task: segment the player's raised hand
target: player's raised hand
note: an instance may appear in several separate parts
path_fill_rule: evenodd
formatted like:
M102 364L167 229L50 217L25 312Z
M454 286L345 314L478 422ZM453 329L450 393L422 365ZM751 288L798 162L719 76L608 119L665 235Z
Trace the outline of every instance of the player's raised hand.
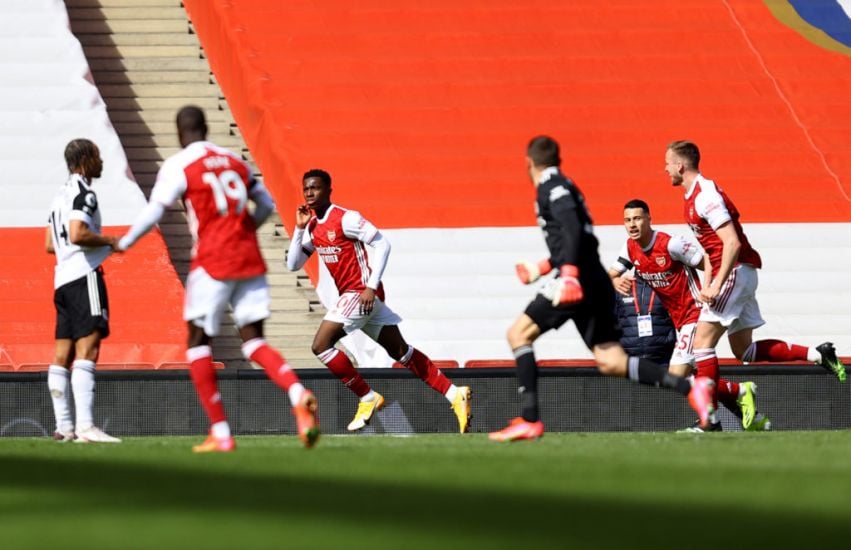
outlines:
M578 278L579 272L577 267L572 265L562 265L559 277L555 279L556 285L553 293L552 302L553 306L573 305L581 301L584 297L584 293Z
M304 229L309 221L311 216L310 209L307 204L302 204L297 207L296 216L296 226L300 229Z
M548 273L553 269L548 258L535 263L529 262L524 260L517 263L515 267L517 275L521 282L525 284L529 284L537 280L543 275Z

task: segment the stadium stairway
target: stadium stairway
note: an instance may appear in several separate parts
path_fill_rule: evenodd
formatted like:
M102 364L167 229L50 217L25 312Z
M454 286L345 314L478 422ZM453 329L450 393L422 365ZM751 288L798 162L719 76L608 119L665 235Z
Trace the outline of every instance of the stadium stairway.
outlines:
M73 33L80 41L109 115L128 157L130 168L144 193L148 196L163 160L180 149L173 122L175 113L182 105L193 104L205 108L212 142L239 152L254 166L253 160L241 137L181 3L176 0L65 0ZM321 367L310 350L312 336L323 314L323 309L306 274L288 272L283 262L283 252L290 243L278 216L274 216L260 231L260 243L269 268L273 313L266 325L266 339L280 350L294 367ZM179 203L168 211L160 226L171 260L180 279L185 282L190 258L191 239L185 219L185 211ZM250 365L241 354L239 337L229 315L222 323L220 336L214 340L214 358L233 368L246 368Z

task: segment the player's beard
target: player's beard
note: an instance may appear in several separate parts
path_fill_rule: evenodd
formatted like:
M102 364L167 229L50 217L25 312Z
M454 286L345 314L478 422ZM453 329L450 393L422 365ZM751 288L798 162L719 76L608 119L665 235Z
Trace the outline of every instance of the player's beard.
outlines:
M683 183L683 176L680 174L676 174L671 176L671 178L672 186L676 187L677 186L681 186Z

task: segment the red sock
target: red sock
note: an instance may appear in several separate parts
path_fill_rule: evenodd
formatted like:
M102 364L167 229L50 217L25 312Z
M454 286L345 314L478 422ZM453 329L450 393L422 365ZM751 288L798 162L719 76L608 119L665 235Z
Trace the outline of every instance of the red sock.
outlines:
M345 354L334 348L324 351L317 356L335 375L347 387L359 397L366 395L371 389L369 385L357 371L349 359Z
M716 394L718 402L722 404L736 416L741 417L741 410L737 402L739 394L739 384L728 380L719 378Z
M754 349L752 362L784 362L797 360L806 361L807 359L808 347L788 343L778 340L770 339L758 341L753 343Z
M718 393L717 389L719 380L719 364L714 349L698 349L694 351L696 368L696 377L706 377L712 379L716 385L716 390L714 393L713 404L717 410L717 399Z
M245 342L242 346L243 354L256 363L262 366L270 379L285 391L289 389L292 384L299 382L299 378L279 352L268 345L264 339L260 338L256 338Z
M212 424L227 420L220 394L217 387L216 374L212 362L211 350L209 346L199 346L187 350L187 358L190 362L190 375L201 403Z
M446 393L451 385L451 381L438 369L434 365L428 357L415 348L409 348L408 360L404 361L405 358L400 362L428 385L442 395Z

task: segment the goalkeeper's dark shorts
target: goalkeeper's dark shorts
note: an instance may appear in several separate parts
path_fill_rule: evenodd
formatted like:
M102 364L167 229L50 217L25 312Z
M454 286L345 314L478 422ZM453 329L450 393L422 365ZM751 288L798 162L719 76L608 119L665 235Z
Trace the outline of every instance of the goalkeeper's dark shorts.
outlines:
M586 289L587 281L583 281L584 300L576 305L555 307L547 297L538 293L523 312L532 319L539 328L542 334L550 330L559 328L569 320L573 320L587 347L591 350L595 345L611 342L620 342L621 332L615 312L615 292L608 276L605 281L592 280Z

